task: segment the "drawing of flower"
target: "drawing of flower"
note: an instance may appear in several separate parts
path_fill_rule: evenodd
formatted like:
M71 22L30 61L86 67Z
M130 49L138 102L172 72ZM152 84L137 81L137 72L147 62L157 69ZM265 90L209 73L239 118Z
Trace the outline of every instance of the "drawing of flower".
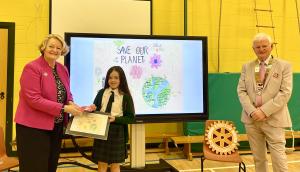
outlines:
M151 57L150 61L151 65L152 68L156 68L156 69L161 65L162 61L160 57L160 55L156 54L155 54Z
M140 79L141 76L143 72L141 67L137 65L133 65L131 69L130 74L134 79Z

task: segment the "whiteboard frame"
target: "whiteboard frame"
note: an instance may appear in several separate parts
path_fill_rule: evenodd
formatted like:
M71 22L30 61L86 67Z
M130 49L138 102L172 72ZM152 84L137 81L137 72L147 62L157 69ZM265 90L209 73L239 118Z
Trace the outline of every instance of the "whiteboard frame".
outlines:
M126 34L133 34L152 35L152 0L143 0L139 1L131 0L87 0L75 0L77 1L69 0L49 0L49 33L54 33L59 34L63 36L65 32L94 33ZM124 11L123 13L119 11ZM101 22L94 22L99 21Z

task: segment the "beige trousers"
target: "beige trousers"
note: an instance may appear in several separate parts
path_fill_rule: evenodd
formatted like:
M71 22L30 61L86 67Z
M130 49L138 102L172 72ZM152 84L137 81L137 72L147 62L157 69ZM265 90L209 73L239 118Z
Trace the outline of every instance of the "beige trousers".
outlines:
M285 137L285 132L284 128L277 128L271 126L265 122L255 122L252 124L245 124L246 131L250 145L251 150L254 158L255 168L256 172L268 172L267 149L266 143L270 152L272 162L273 172L288 172L287 157L286 158L285 147L286 142Z

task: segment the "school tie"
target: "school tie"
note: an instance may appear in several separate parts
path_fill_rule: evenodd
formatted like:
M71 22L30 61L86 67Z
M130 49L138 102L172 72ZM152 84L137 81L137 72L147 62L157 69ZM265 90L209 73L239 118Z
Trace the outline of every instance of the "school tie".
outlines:
M259 75L261 83L264 83L265 78L266 70L265 62L261 62L260 65L259 71Z
M114 93L115 92L111 91L111 95L110 95L109 99L105 112L107 113L111 113L112 104L114 101Z

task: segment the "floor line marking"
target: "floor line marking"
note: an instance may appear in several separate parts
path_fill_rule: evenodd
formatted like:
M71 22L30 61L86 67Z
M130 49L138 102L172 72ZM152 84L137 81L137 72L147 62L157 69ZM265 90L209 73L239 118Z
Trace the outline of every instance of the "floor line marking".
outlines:
M227 166L225 167L218 167L204 168L204 170L209 170L213 172L214 172L214 170L224 169L237 168L240 166ZM200 168L198 169L193 169L179 170L181 172L189 172L198 171L202 169ZM292 160L294 161L289 161L286 163L290 164L295 163L299 163L300 161L300 160ZM254 164L248 164L250 165L246 165L246 168L250 167L254 167ZM273 164L272 163L268 163L269 166Z

